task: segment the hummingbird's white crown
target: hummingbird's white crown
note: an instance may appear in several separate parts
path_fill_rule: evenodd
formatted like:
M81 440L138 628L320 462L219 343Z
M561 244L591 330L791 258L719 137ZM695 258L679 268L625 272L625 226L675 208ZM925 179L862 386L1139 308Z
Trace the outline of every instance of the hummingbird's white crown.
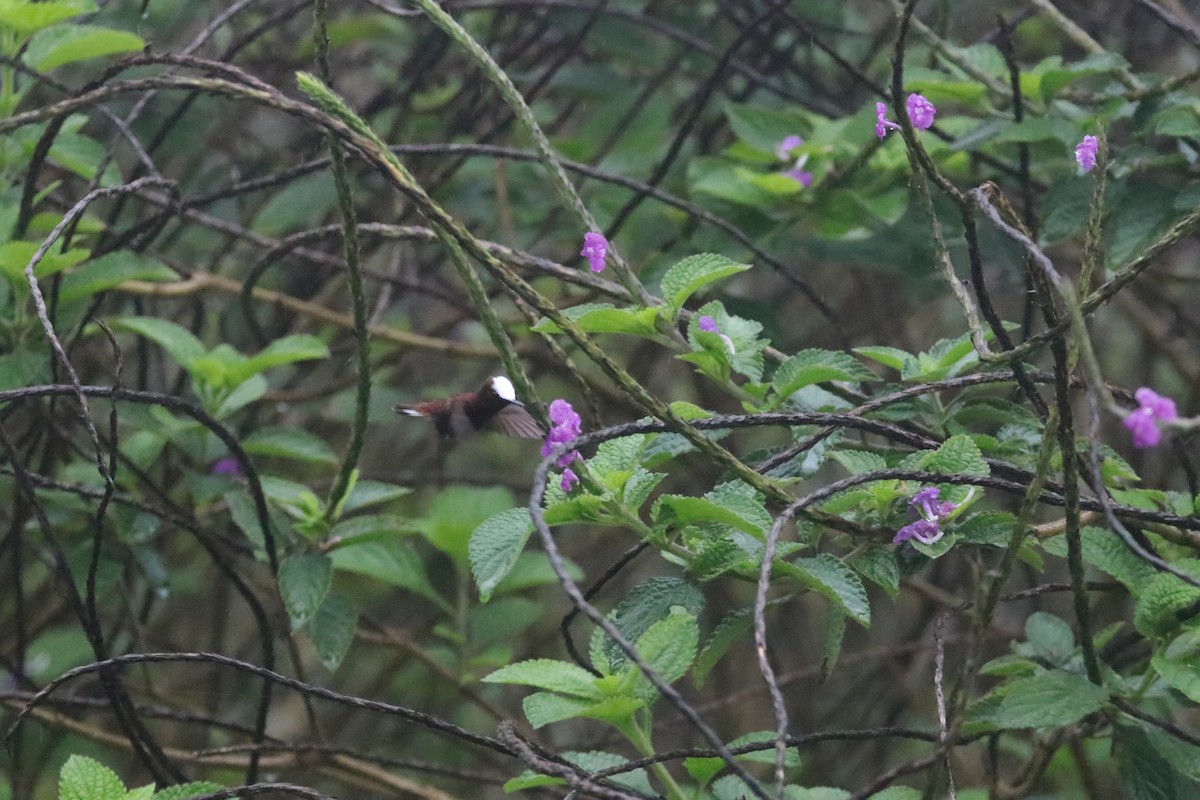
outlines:
M504 376L494 376L491 380L493 389L500 398L509 402L516 402L516 397L515 388L510 380Z

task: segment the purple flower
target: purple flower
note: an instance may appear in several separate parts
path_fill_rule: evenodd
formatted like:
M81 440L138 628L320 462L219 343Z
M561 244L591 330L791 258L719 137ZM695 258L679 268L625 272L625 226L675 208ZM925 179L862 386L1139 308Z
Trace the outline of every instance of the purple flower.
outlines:
M932 126L937 110L935 106L924 96L914 93L908 96L906 103L906 113L914 128L921 130L926 130ZM880 139L884 138L889 130L900 130L900 126L886 118L888 108L884 102L876 102L876 120L875 133Z
M736 349L730 337L725 334L720 332L713 317L705 315L699 318L697 325L700 331L715 334L719 336L728 351L731 355L735 353Z
M898 530L892 542L898 544L909 539L916 539L922 543L927 545L935 543L944 535L937 522L933 522L925 519L920 519Z
M910 539L915 539L927 545L938 541L944 534L940 526L952 513L969 500L974 493L973 487L961 503L940 502L940 488L930 486L918 491L909 501L910 509L918 515L918 520L900 529L892 541L897 544Z
M813 173L802 169L803 164L806 159L800 159L793 169L778 173L781 175L792 179L799 183L802 187L807 188L812 184L813 178Z
M210 473L214 475L226 475L234 477L242 477L243 475L240 463L235 458L227 456L214 462L210 469Z
M608 243L604 236L598 232L587 232L584 237L584 245L580 255L587 259L591 270L595 273L601 273L604 269Z
M1097 137L1093 135L1086 135L1080 143L1075 147L1075 158L1082 169L1083 173L1088 173L1095 167L1097 160L1098 147L1099 145Z
M875 133L878 138L883 139L889 130L900 130L900 126L886 118L888 109L886 104L882 102L876 102L876 120Z
M1147 448L1156 446L1161 440L1161 424L1173 422L1178 418L1176 405L1172 399L1159 395L1148 387L1141 387L1134 393L1140 407L1127 415L1122 424L1131 432L1134 446L1138 448Z
M932 126L937 109L925 96L913 93L909 95L906 102L906 110L910 121L916 129L925 130Z
M557 446L574 441L581 434L581 419L569 402L560 398L551 402L549 409L549 415L552 425L541 450L542 456L549 456ZM565 453L556 461L556 466L563 468L567 467L578 457L578 453L573 450Z
M562 473L560 487L563 492L568 494L574 490L578 483L579 479L572 469L568 467Z
M777 146L776 153L778 160L783 161L789 160L792 150L802 145L804 142L803 138L797 135L789 135L782 140Z

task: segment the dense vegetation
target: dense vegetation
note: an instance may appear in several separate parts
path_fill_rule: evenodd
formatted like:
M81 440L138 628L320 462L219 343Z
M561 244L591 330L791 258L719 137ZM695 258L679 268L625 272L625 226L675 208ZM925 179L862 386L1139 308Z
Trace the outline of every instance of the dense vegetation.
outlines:
M1195 413L1200 409L1200 18L1175 0L928 2L889 0L425 0L189 2L185 0L0 0L0 724L0 798L99 800L238 796L711 798L1186 798L1200 779L1200 500ZM548 436L543 442L489 432L444 441L429 421L394 415L393 407L476 389L498 374Z

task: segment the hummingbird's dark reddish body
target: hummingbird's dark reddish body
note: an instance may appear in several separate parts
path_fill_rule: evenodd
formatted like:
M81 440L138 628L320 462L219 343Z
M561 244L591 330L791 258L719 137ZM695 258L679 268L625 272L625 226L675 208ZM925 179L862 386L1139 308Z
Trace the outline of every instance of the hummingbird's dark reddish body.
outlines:
M433 420L436 429L443 438L452 439L464 438L482 430L490 430L517 438L539 439L544 436L543 430L516 399L514 387L504 375L488 379L478 391L456 393L444 398L394 406L395 412L410 416L427 417Z

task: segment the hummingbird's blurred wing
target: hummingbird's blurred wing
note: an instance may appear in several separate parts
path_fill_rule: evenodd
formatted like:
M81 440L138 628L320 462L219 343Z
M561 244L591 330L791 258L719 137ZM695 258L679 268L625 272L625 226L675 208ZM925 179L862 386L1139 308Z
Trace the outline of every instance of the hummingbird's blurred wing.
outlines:
M541 439L546 435L544 431L536 421L522 406L510 405L503 408L491 417L486 427L491 430L514 438L531 439Z

